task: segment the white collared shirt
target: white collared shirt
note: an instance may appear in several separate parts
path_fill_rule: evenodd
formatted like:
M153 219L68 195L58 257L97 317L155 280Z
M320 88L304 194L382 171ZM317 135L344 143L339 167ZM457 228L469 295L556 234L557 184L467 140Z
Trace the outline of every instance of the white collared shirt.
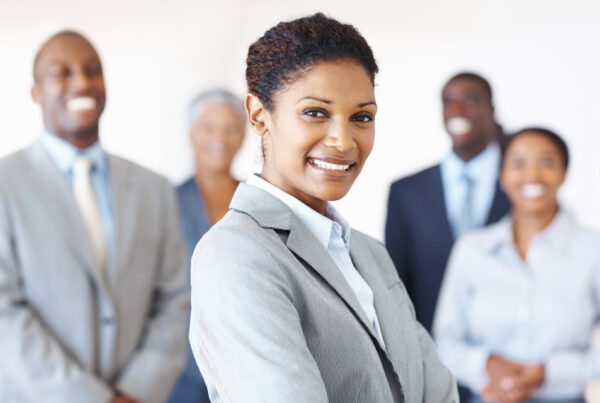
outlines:
M600 352L589 349L592 333L600 314L600 234L576 225L565 212L559 211L549 226L535 236L530 243L525 262L520 258L514 246L511 217L507 217L498 223L470 233L459 239L452 252L438 303L434 324L434 333L441 359L460 381L477 393L488 383L485 365L490 354L494 353L519 362L535 362L545 364L545 382L534 393L535 398L567 399L582 396L584 385L590 380L600 376Z
M325 215L320 214L296 198L269 183L257 175L250 175L246 183L268 192L284 202L324 247L332 258L353 291L364 312L372 325L374 331L383 346L384 343L376 312L374 307L372 290L354 266L349 253L349 242L351 229L349 225L329 202L327 205Z
M466 162L452 152L442 161L440 167L444 194L444 198L448 219L454 233L460 219L468 188L467 182L463 179L466 173L472 180L473 186L473 198L471 202L472 209L471 214L475 228L483 227L486 223L495 193L498 178L500 161L500 148L496 142L490 144L477 156Z

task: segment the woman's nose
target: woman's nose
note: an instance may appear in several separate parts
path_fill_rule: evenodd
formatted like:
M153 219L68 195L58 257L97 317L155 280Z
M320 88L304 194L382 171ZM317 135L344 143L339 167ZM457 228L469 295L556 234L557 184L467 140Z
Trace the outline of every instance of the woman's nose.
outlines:
M538 166L535 164L528 164L528 165L525 170L524 175L525 173L525 180L529 182L536 182L539 178L540 172Z
M333 147L342 152L345 152L350 150L356 146L353 138L352 131L348 124L335 124L337 125L332 125L325 140L325 144L329 147Z

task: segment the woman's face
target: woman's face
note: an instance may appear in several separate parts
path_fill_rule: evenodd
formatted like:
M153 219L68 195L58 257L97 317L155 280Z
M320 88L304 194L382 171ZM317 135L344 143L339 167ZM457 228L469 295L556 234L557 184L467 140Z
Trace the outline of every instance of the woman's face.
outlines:
M506 152L500 178L501 184L510 200L513 211L529 214L543 214L553 211L557 206L556 192L564 181L566 174L566 169L558 148L550 139L536 132L528 132L511 142Z
M240 115L232 105L215 103L213 104L208 104L194 122L191 131L191 141L197 162L198 168L207 170L220 172L225 171L229 172L233 159L243 143L245 128L245 122L241 119Z
M375 130L374 118L377 110L373 86L365 69L352 61L320 62L312 67L294 83L281 89L275 96L272 111L261 110L259 114L264 121L264 127L256 131L263 135L264 162L262 178L300 200L320 213L324 212L327 201L340 199L347 193L360 172L373 146ZM256 128L251 109L257 103L256 98L247 102L252 125Z

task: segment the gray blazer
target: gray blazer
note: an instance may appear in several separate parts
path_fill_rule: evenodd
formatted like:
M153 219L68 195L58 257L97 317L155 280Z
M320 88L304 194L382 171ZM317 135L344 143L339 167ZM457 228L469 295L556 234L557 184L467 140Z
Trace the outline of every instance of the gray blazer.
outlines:
M284 203L266 191L241 183L232 201L229 213L206 234L197 245L192 261L192 311L190 341L197 362L206 380L213 401L234 402L366 402L373 403L396 402L458 402L455 381L438 359L431 338L415 319L414 310L383 244L353 229L350 241L350 254L356 267L373 291L375 308L380 322L385 348L378 341L366 316L352 290L326 250Z
M174 191L166 180L138 166L112 155L107 156L114 198L115 236L115 257L108 267L105 279L101 277L91 244L68 184L40 144L36 142L30 147L0 160L0 399L3 403L53 402L60 403L105 403L111 400L115 388L145 403L164 402L184 364L186 322L188 315L189 294L186 284L186 251L181 238Z

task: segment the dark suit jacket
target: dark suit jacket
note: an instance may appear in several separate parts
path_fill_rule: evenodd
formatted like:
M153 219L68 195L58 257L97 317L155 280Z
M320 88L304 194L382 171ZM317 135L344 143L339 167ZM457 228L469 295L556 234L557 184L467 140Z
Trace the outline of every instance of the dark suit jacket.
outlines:
M390 189L386 227L386 245L390 254L414 304L417 318L427 330L431 331L433 317L441 284L450 252L455 239L447 216L440 165L436 165L418 173L394 182ZM486 225L497 221L509 211L509 203L504 193L497 184L496 190Z

